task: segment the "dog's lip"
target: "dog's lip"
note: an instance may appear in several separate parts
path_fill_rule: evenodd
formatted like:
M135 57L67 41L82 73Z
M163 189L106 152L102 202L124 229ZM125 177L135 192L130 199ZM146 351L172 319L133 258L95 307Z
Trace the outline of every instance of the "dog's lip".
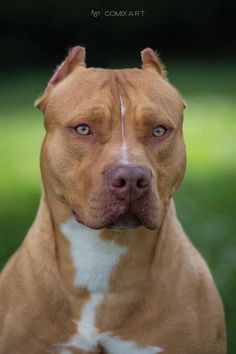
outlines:
M104 228L114 229L131 228L142 226L143 224L139 218L134 214L128 210L119 215L115 218L109 222L108 222L101 227L99 227L99 229ZM96 227L92 227L88 225L85 224L82 220L79 214L73 209L71 209L72 212L76 221L79 223L92 228L97 229Z
M75 219L78 223L95 230L99 230L107 228L108 229L122 229L135 228L143 226L151 230L156 230L159 226L158 217L155 217L142 212L142 210L137 210L130 205L123 205L123 207L118 209L114 208L114 211L111 205L111 211L110 215L104 215L99 219L99 223L97 217L94 221L92 218L89 222L81 216L80 210L79 210L71 206L71 211Z
M79 214L73 209L71 210L77 222L81 223L81 220Z

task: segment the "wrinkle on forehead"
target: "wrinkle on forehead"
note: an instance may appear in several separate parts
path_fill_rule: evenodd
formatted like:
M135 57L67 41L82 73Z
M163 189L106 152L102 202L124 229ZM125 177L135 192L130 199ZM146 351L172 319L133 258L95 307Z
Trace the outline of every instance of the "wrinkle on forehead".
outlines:
M178 91L165 79L156 73L148 72L138 69L122 69L120 70L116 70L116 74L125 99L125 103L130 112L132 111L134 120L139 120L144 122L144 117L155 121L160 119L176 128L182 121L182 115L184 106L182 97Z

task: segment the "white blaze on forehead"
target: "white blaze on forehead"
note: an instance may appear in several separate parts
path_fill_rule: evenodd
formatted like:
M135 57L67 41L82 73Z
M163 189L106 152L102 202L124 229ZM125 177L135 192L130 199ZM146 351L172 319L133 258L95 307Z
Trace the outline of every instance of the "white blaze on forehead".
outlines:
M121 121L121 130L122 144L120 150L120 162L124 163L124 164L128 163L128 155L127 146L125 138L125 124L124 119L125 111L125 107L121 96L119 94L120 103Z
M124 117L125 111L125 107L123 103L123 101L120 95L119 96L120 100L120 104L121 116Z

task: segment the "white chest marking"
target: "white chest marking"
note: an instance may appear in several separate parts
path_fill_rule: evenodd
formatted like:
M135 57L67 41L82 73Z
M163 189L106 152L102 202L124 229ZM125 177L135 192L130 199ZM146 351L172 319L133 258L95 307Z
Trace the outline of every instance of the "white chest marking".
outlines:
M60 354L72 354L72 352L71 351L66 349L62 349L60 352Z
M74 282L75 286L87 288L90 293L90 297L82 309L81 313L81 317L77 324L78 329L77 334L70 338L68 342L58 346L61 350L60 354L71 354L69 349L74 347L82 350L86 352L96 350L98 344L101 344L106 349L109 354L156 354L162 351L159 347L139 347L134 343L129 341L125 341L108 333L99 333L95 326L96 316L96 311L98 307L104 299L106 293L109 289L109 280L113 269L118 264L121 257L127 252L127 248L119 246L112 241L105 241L101 239L99 231L90 229L78 223L72 218L61 226L61 231L70 243L70 248L72 260L75 268L75 277Z
M121 131L122 143L120 151L120 161L125 164L129 163L128 162L128 155L127 146L125 138L125 126L124 119L125 111L125 107L122 100L121 96L119 94L120 103L121 121Z
M104 335L100 340L100 342L105 349L106 349L107 353L112 354L155 354L162 353L163 349L159 347L153 346L139 346L133 342L123 340L116 336L113 337L108 335Z
M80 321L77 323L78 327L78 334L72 337L65 347L73 346L85 350L93 350L97 343L97 331L95 325L96 310L103 300L106 292L108 291L109 285L109 279L114 267L117 265L122 255L126 253L127 248L118 246L112 241L103 241L100 236L100 231L94 230L77 223L74 219L69 220L61 226L61 231L70 243L70 248L73 264L75 268L75 277L74 282L75 286L87 288L91 295L89 299L82 309Z
M100 231L94 230L84 226L71 219L61 226L62 233L69 240L72 259L75 269L75 278L74 280L75 286L87 288L89 292L106 292L108 288L109 279L113 269L120 259L123 254L127 251L127 247L120 247L112 241L105 241L100 238Z

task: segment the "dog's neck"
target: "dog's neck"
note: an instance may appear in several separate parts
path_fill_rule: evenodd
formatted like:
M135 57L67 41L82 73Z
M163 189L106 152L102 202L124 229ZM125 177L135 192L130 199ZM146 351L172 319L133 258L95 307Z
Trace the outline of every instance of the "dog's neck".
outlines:
M156 253L161 251L166 240L168 232L165 231L171 227L170 223L176 220L174 206L173 202L171 202L160 229L151 231L143 227L129 229L109 230L111 229L94 230L76 222L67 206L52 196L43 192L37 217L34 226L48 234L48 242L50 239L50 246L54 254L59 273L67 290L72 294L76 296L83 293L90 293L97 292L104 293L108 291L114 292L144 286L148 275L149 277L153 266L153 260L158 261Z

